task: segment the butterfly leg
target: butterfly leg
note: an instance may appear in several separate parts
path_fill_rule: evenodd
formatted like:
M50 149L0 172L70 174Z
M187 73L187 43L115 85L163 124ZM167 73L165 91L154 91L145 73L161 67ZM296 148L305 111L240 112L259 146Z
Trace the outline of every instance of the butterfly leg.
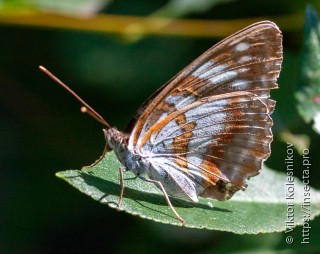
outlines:
M90 165L82 167L84 168L84 169L93 167L99 163L106 155L107 152L111 150L110 149L107 144L106 145L101 156L93 163Z
M117 210L121 209L120 208L121 203L123 198L124 190L124 180L123 173L124 169L123 167L119 167L120 179L120 195L119 197Z
M183 226L185 226L185 221L177 212L171 203L171 202L167 193L165 190L165 189L160 181L152 180L153 179L148 179L144 177L140 176L137 176L141 179L147 182L152 183L156 185L160 188L163 193L167 203L170 208L178 219L180 221L181 221Z

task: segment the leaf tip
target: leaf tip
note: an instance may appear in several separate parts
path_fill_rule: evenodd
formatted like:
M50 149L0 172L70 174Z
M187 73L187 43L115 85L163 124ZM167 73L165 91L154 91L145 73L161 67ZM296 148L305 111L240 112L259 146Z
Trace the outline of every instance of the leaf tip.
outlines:
M58 171L60 172L56 172L55 175L55 176L59 178L63 178L63 173L65 172L61 171Z

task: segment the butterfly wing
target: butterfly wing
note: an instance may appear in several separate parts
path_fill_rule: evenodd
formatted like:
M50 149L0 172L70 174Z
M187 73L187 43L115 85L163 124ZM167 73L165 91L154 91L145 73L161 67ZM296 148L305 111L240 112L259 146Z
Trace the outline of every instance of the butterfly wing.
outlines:
M252 25L234 34L212 47L183 70L155 93L138 111L129 125L127 131L131 133L128 144L128 148L138 150L141 154L150 156L150 160L155 168L162 167L162 172L179 171L196 183L196 194L206 197L211 197L221 200L229 199L235 191L246 188L245 180L259 173L262 163L270 154L270 143L272 139L271 127L273 122L270 116L274 108L275 102L269 99L270 90L277 87L276 81L279 75L282 61L282 38L280 30L273 22L264 21Z

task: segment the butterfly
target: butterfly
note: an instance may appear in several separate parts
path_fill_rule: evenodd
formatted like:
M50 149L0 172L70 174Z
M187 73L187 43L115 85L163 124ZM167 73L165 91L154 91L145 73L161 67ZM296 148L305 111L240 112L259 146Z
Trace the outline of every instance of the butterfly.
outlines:
M205 52L159 89L137 110L124 133L110 126L102 117L67 86L42 66L40 68L76 97L83 105L82 109L97 120L105 125L104 133L106 140L106 146L103 155L95 164L108 152L113 150L123 166L120 170L121 189L118 207L120 207L124 188L123 171L132 171L136 177L156 185L163 193L167 203L177 218L184 225L185 221L178 213L171 203L169 196L174 196L197 202L199 197L212 198L219 200L229 200L237 190L245 190L247 186L246 180L260 173L263 161L270 157L270 144L273 138L271 129L273 122L270 116L274 110L275 102L270 99L270 90L278 87L276 83L282 65L282 35L277 25L269 21L263 21L251 25L226 38Z

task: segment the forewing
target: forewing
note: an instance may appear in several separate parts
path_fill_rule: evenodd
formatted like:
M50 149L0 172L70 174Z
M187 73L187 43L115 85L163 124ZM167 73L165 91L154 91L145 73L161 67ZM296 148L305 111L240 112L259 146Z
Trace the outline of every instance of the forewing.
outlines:
M263 21L252 25L234 34L218 43L203 54L162 87L144 103L134 116L129 125L126 132L131 134L129 145L133 146L138 145L141 139L148 130L160 119L170 114L176 110L197 100L205 97L237 91L246 91L251 92L259 97L269 108L271 113L275 103L269 99L270 90L277 87L276 81L280 72L282 60L282 36L280 31L276 25L269 21Z

